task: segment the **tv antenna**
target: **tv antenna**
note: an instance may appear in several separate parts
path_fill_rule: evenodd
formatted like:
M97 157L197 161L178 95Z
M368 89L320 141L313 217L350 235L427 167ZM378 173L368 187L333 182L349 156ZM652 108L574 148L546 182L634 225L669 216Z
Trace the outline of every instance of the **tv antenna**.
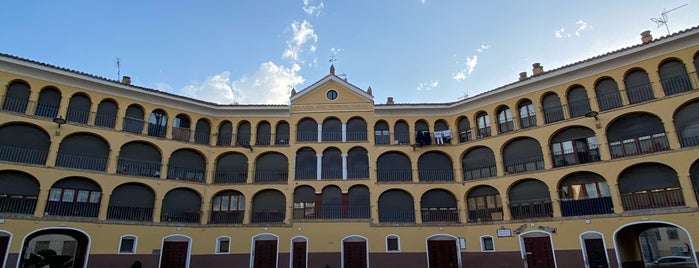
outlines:
M466 90L461 91L463 92L463 95L457 98L458 100L462 100L468 98L469 96L467 88Z
M116 61L117 73L117 80L120 80L121 79L120 74L120 58L118 57L116 57Z
M661 17L657 18L651 18L650 20L656 23L658 27L659 28L663 26L664 25L665 26L669 36L670 30L668 24L668 18L667 14L682 7L687 6L687 3L669 10L664 9L662 13L661 12Z

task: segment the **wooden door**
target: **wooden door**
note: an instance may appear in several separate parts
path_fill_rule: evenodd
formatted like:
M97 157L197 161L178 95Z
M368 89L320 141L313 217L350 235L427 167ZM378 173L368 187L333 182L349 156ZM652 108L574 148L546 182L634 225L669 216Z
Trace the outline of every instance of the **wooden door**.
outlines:
M255 240L254 263L254 268L276 268L277 246L277 240Z
M366 247L366 243L362 241L363 242L344 242L343 245L344 257L343 255L344 263L344 268L367 268Z
M5 257L7 253L9 241L9 236L0 236L0 265L4 264L5 262Z
M162 258L161 264L160 268L185 268L187 264L188 252L188 242L169 242L164 242L163 250L161 254Z
M294 242L293 245L293 250L292 263L293 263L292 267L295 268L307 268L306 257L307 246L306 242Z
M606 253L606 249L601 238L595 239L585 239L585 246L587 258L588 263L590 268L608 268L608 265Z
M526 237L524 239L526 259L529 268L554 268L555 264L550 239L549 237Z
M433 240L428 242L429 268L454 268L459 267L458 262L456 243L454 240Z

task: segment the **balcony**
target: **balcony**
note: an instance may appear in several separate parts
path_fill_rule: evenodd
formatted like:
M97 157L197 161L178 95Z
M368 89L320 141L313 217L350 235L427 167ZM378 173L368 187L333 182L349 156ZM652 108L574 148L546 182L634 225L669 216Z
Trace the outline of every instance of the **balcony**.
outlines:
M271 136L273 136L269 133L257 133L255 145L270 145Z
M83 124L87 124L91 113L88 109L82 109L71 107L69 107L67 112L66 115L66 121L71 122Z
M94 156L82 155L63 153L57 153L56 166L60 167L64 167L78 169L87 170L102 171L106 171L108 159L107 157L98 157Z
M637 155L647 154L662 151L669 150L670 146L665 133L654 134L645 136L626 139L622 141L614 141L610 142L610 150L613 158L618 158Z
M123 120L123 131L139 134L143 134L142 133L145 123L142 119L138 119L126 117Z
M98 215L100 204L98 203L76 202L49 201L48 201L47 206L45 211L46 215L62 216L79 217L83 217L96 218Z
M454 207L445 208L444 206L439 208L421 208L421 216L422 222L459 222L459 214L458 210Z
M335 168L323 167L321 171L321 178L324 179L342 179L343 177L343 173L342 168Z
M209 221L210 224L242 224L243 222L245 211L243 210L229 210L225 211L212 211Z
M318 132L316 131L297 131L297 141L301 142L305 141L316 142L318 141Z
M166 126L150 123L148 125L148 136L164 138L166 135Z
M414 210L410 209L385 209L387 208L381 209L380 207L379 214L379 221L383 223L388 222L394 222L415 223L415 214Z
M352 206L348 207L336 206L320 206L322 207L300 208L294 208L293 219L320 220L333 220L356 219L366 219L370 218L370 210L369 206Z
M17 147L9 145L0 145L0 161L5 161L21 163L35 164L40 165L44 165L46 161L48 154L48 150L34 149L29 148Z
M130 160L125 158L119 158L117 166L117 173L123 175L137 176L146 177L152 177L159 178L160 176L161 164L156 162L151 162Z
M200 211L193 209L169 208L162 208L161 217L160 222L171 222L192 223L199 223L200 215Z
M190 142L191 132L192 131L188 128L173 127L172 130L172 139L175 140L187 142Z
M368 141L367 134L367 132L365 131L348 131L346 135L346 139L349 141Z
M420 182L435 182L454 181L454 169L426 169L422 168L424 169L419 169L419 174Z
M337 141L342 141L342 134L344 134L340 131L326 131L322 132L322 141L324 142L328 142L328 141L332 142Z
M408 181L412 181L412 170L408 169L378 169L377 172L377 182L387 182Z
M348 179L368 179L369 177L369 168L367 167L358 167L354 168L350 167L351 168L347 168L347 175Z
M496 165L491 165L489 166L477 167L469 169L465 169L463 173L463 176L464 180L472 180L484 178L493 177L497 175L497 170Z
M58 105L54 105L38 103L36 107L35 115L52 119L57 117L58 115L59 107Z
M595 162L600 161L599 150L595 144L594 148L587 151L577 151L577 149L568 149L561 151L554 151L554 159L553 163L554 167L559 167L573 165Z
M206 181L205 174L205 169L200 169L185 167L174 166L170 165L168 169L167 179L172 180L182 180L194 182L203 183Z
M654 98L653 90L650 82L646 84L630 87L625 90L629 100L629 103L632 104L638 103L650 100Z
M612 202L611 197L599 197L597 198L588 198L575 200L569 199L560 200L561 213L563 217L589 215L610 214L614 213L614 210Z
M107 213L107 220L120 220L125 221L148 222L152 222L153 208L136 207L122 206L117 206L109 205Z
M511 203L509 207L513 220L522 219L536 218L547 217L553 217L553 213L552 202L547 199L539 199L537 200L519 200L515 203Z
M665 189L660 189L648 190L630 193L621 194L622 205L625 211L649 209L654 209L672 207L678 207L685 206L685 202L681 188L669 188Z
M585 114L591 110L589 100L588 98L580 100L575 100L568 103L569 112L571 118L584 116Z
M682 148L689 147L699 146L699 134L692 133L690 134L684 134L680 133L678 134L680 143Z
M542 156L536 156L538 157L533 157L508 161L505 164L505 171L511 174L518 173L529 172L544 169L544 162Z
M298 180L316 180L317 178L317 171L315 167L310 167L312 168L297 168L295 172L295 179Z
M116 114L110 113L99 113L95 114L95 120L94 125L97 126L110 128L114 128L116 123Z
M546 123L551 123L563 120L564 118L564 114L563 109L564 109L563 105L557 105L559 106L549 107L543 108L544 117Z
M5 194L0 194L0 213L19 214L33 214L36 206L37 201L37 197L33 196L20 196Z
M665 94L669 96L693 90L692 89L692 86L690 81L690 77L695 77L695 75L685 74L681 74L661 80L661 83L663 87Z
M255 171L255 182L287 182L288 180L288 171L286 170L277 170L259 169Z
M257 210L252 213L252 219L251 219L253 223L276 222L283 222L285 218L284 212L282 211L271 209L267 209L269 210Z
M3 105L2 110L19 113L25 113L28 105L28 99L24 98L19 98L15 97L5 96L4 104Z
M195 131L194 136L195 140L195 143L200 144L209 145L210 141L210 134L207 129L207 132L199 131Z
M497 207L495 208L487 208L471 210L468 210L468 222L482 222L499 221L503 220L503 211L502 207Z
M248 172L241 170L222 170L214 172L214 183L247 183Z
M613 92L597 96L597 100L600 110L603 111L612 109L617 108L622 106L622 102L620 94L620 92L616 91Z

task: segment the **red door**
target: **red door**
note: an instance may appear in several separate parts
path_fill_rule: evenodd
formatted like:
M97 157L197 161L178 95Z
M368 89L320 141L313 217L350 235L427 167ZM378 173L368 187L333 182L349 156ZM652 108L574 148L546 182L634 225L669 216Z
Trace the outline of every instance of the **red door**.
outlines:
M555 266L551 244L549 237L526 237L524 239L526 259L529 268L554 268Z
M254 268L276 268L277 246L277 240L255 240L254 263Z
M188 252L188 242L166 242L164 243L162 255L161 268L185 268L187 264Z
M366 248L366 242L344 242L343 245L344 257L343 255L344 263L344 268L363 268L367 267Z
M429 240L428 243L429 267L432 268L454 268L458 267L458 258L457 253L456 244L454 240Z
M5 256L7 253L9 241L9 236L0 236L0 264L4 264L5 262Z
M306 246L306 242L294 242L293 245L293 254L292 258L293 268L306 268L306 252L307 248Z

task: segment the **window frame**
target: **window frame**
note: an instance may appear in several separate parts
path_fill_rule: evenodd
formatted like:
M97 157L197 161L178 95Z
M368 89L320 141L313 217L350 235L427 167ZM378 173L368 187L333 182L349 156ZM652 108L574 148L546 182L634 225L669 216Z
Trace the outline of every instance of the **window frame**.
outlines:
M481 247L481 252L495 252L496 250L493 236L489 235L483 235L482 237L481 235L479 239ZM492 242L491 243L492 249L488 249L487 250L485 240L488 239Z
M119 244L117 250L117 254L136 254L137 250L138 240L138 236L131 234L125 234L120 237ZM133 243L131 251L122 251L122 246L125 239L132 239Z
M232 240L230 236L219 236L216 238L215 249L215 254L230 254L231 250ZM222 242L226 242L228 243L226 251L221 250L221 244Z
M401 251L401 249L400 236L399 236L395 234L390 234L385 237L386 253L400 253ZM390 249L389 246L389 239L395 239L396 243L396 249Z

